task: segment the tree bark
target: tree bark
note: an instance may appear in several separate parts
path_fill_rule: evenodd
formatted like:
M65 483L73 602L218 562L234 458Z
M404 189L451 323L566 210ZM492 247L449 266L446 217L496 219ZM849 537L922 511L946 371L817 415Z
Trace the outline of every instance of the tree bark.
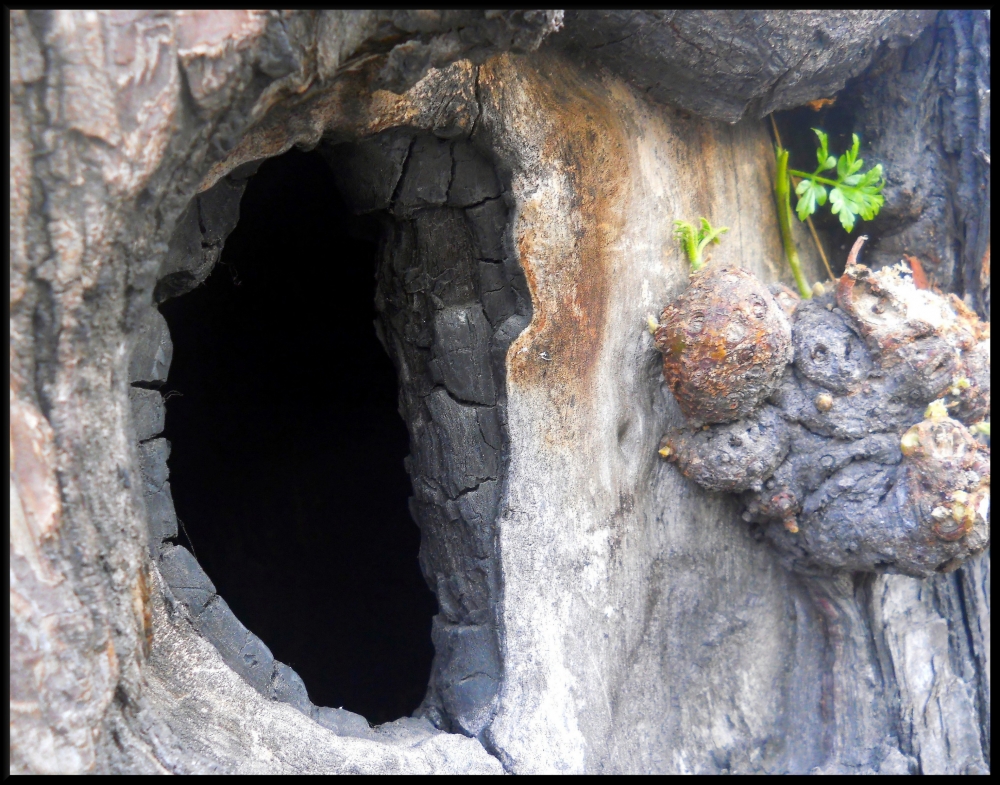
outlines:
M792 573L741 518L736 498L699 489L656 455L659 438L683 419L663 381L646 320L687 285L686 262L672 235L674 219L705 217L730 228L711 261L746 268L767 282L788 282L772 195L773 149L764 115L837 94L832 123L852 123L890 174L884 211L871 226L874 265L916 256L938 284L989 315L989 16L980 12L749 13L665 12L10 12L11 773L263 772L724 772L979 773L989 768L989 552L931 580L853 572L821 578ZM421 565L439 604L431 682L417 715L371 729L357 714L311 704L302 681L238 621L177 535L159 391L172 362L169 332L155 305L204 282L238 218L239 196L260 162L294 147L321 147L352 210L380 218L378 334L396 365L411 443L412 513L422 532ZM790 112L777 119L793 150L809 135L809 118ZM811 281L825 277L808 232L796 237ZM834 227L819 225L828 253L842 264Z

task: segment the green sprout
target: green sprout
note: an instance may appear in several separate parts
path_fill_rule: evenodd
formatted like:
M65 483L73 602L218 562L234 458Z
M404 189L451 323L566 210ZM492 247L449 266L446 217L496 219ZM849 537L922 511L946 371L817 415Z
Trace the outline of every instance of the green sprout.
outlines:
M806 220L829 201L832 213L838 217L846 232L852 231L857 219L870 220L876 216L884 202L881 192L885 184L881 165L877 165L862 174L864 160L858 158L860 138L854 133L852 148L837 158L829 153L827 134L818 129L812 129L820 140L817 152L818 167L811 173L788 168L788 151L779 145L776 149L777 167L775 189L779 215L779 222L784 248L801 296L806 300L812 296L811 289L805 280L791 234L790 177L802 178L795 189L798 198L796 212L800 221ZM820 173L836 170L835 180Z
M728 231L728 227L713 228L707 219L702 216L699 228L690 223L682 220L676 220L674 233L684 248L688 256L692 272L697 272L705 266L704 256L705 248L712 242L718 243L720 235Z

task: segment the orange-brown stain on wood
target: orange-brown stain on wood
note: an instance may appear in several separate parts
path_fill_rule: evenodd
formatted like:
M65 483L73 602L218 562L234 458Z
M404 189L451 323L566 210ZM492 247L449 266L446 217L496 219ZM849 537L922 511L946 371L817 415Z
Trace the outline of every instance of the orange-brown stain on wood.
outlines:
M516 79L546 126L539 149L542 168L555 173L570 190L560 195L568 204L568 214L554 215L536 200L524 199L515 230L515 242L532 297L534 319L508 355L510 382L517 385L546 387L560 404L589 389L605 335L611 279L615 265L616 244L622 237L630 188L629 153L623 126L597 84L589 83L554 59L534 57L530 67L519 69L515 58L503 57L484 65L480 79L502 85L505 80ZM555 259L549 238L562 230L572 238L554 244L561 256ZM547 224L553 220L563 224L554 230Z
M150 601L149 579L147 575L147 568L144 564L139 567L136 581L132 590L133 611L136 617L142 654L144 658L148 659L151 653L153 635L152 612Z
M832 98L821 98L806 102L808 107L815 112L819 112L826 107L835 105L836 101L836 96Z

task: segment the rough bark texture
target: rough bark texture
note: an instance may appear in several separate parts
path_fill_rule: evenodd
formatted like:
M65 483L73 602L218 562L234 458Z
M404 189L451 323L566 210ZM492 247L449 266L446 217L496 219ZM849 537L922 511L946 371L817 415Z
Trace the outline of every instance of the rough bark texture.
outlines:
M766 290L734 297L730 271L698 279L660 318L700 327L678 337L670 323L656 330L657 345L665 352L665 378L681 353L695 369L706 355L716 357L717 389L695 390L691 401L674 393L688 420L686 427L664 438L661 454L678 463L684 475L708 490L743 491L744 520L760 524L788 568L810 575L868 571L925 578L950 571L984 550L988 542L990 453L968 427L990 417L989 328L958 300L917 288L903 263L873 274L866 266L852 264L835 289L799 303L785 323L766 322L765 298L770 299L772 312L782 312ZM772 371L774 382L767 404L761 408L762 395L741 414L738 409L760 386L772 356L767 353L768 341L783 341L789 352ZM704 425L698 414L719 410L719 401L728 402L740 419L723 425ZM758 329L765 334L748 348L742 341ZM757 314L749 305L759 299Z
M989 28L988 12L946 11L927 27L911 47L883 50L867 74L850 84L841 100L846 118L831 116L832 123L849 121L870 147L870 163L881 163L889 174L885 207L872 225L866 228L876 242L868 257L873 265L894 264L906 255L916 257L933 281L945 290L959 292L980 315L989 318L990 175Z
M687 286L686 264L671 235L672 219L703 215L732 228L712 260L786 281L771 192L771 140L755 117L730 126L648 101L644 72L664 84L681 84L664 58L683 51L652 34L667 30L699 43L690 91L713 100L696 110L728 120L822 97L865 69L883 39L911 40L928 21L954 59L930 62L967 112L952 114L945 169L962 186L953 284L988 291L988 166L988 103L967 87L988 60L988 17L981 15L818 17L820 65L772 68L734 90L716 18L689 12L652 19L634 79L593 69L570 53L588 28L612 46L621 15L572 16L561 34L557 12L12 12L11 18L11 377L11 772L805 772L977 772L989 763L989 555L931 580L846 574L808 579L785 571L768 543L753 539L731 497L703 492L655 454L659 437L682 417L663 382L646 319ZM238 622L176 535L158 391L172 359L169 333L154 304L199 285L236 222L242 184L261 159L322 142L355 210L381 213L380 334L400 372L402 409L411 431L414 514L424 536L420 563L439 600L435 667L421 715L372 729L357 715L312 706L299 679ZM928 47L920 37L910 48L882 51L877 63L919 61ZM913 69L893 66L863 76L889 91ZM752 17L729 16L744 40L768 40ZM737 71L776 50L762 43ZM536 55L496 53L530 49L549 36ZM798 30L787 18L771 17L778 29Z
M530 321L530 303L525 280L506 236L508 206L493 166L463 134L452 140L391 130L358 144L341 144L324 150L350 205L359 214L377 212L382 223L377 306L379 336L399 371L402 413L410 428L412 453L407 466L415 489L410 511L422 530L421 567L441 607L432 631L436 655L427 697L419 712L430 718L438 728L479 735L492 719L502 672L496 616L500 595L495 525L508 461L504 359L510 343Z
M579 58L595 61L607 67L654 101L680 106L707 118L735 122L746 116L763 117L775 110L792 108L819 97L831 96L867 67L883 42L895 47L913 40L935 17L934 11L851 11L835 13L797 10L599 11L567 11L564 32L552 42Z
M162 421L162 402L153 388L164 380L171 360L170 336L153 303L188 291L207 276L237 218L242 181L254 169L223 158L258 120L305 91L342 85L332 108L319 99L314 128L288 127L277 116L278 150L257 138L253 160L277 153L297 142L315 143L325 127L338 126L356 134L380 121L401 126L403 119L347 110L360 92L390 78L416 82L428 68L459 56L534 45L557 26L558 14L408 14L219 11L215 12L11 13L11 155L11 446L12 574L11 597L12 771L112 771L502 771L497 761L472 739L440 732L425 720L405 719L372 732L362 718L310 706L300 683L233 615L188 552L163 541L177 535L167 471L168 444L155 437ZM343 62L369 63L360 83L347 86ZM416 62L393 52L413 53L415 42L435 50Z

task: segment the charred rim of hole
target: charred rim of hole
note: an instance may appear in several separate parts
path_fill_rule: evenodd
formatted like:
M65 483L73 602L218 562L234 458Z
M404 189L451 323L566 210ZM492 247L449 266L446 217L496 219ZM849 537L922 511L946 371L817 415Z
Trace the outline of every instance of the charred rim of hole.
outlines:
M192 549L237 617L264 639L278 661L290 664L303 676L313 705L343 707L379 724L418 711L441 729L477 735L481 729L461 714L472 700L472 715L495 696L501 676L495 617L496 575L487 575L479 597L433 597L451 577L432 556L415 559L422 532L422 550L434 551L435 505L426 492L405 503L413 488L401 465L408 449L417 453L428 434L414 431L414 410L427 404L400 388L398 414L395 373L379 339L397 362L424 359L423 381L441 405L495 421L501 438L492 475L476 478L477 485L495 488L493 523L506 461L502 359L507 345L531 319L525 282L506 280L506 303L498 305L496 282L518 267L483 251L482 216L500 194L471 205L423 205L401 213L395 208L412 160L406 158L389 207L358 219L344 203L342 171L337 184L319 154L293 151L263 164L242 195L240 222L207 280L188 294L161 302L175 346L173 365L165 386L172 491L181 525L175 543ZM399 235L419 241L424 227L464 220L474 223L466 234L471 257L452 266L465 269L467 290L449 297L447 274L430 299L439 306L479 308L493 334L489 347L497 394L474 389L471 402L454 392L432 331L403 348L390 323L399 315L381 303L381 335L372 330L373 274L378 266L379 297L408 290L420 257L414 248L409 270L399 271ZM450 629L483 628L472 648L487 649L493 672L464 674L460 646L451 643ZM205 252L212 202L197 207ZM281 699L264 687L260 674L240 673L269 698ZM331 526L330 522L354 515L354 527ZM436 609L433 666L430 620ZM444 488L445 496L462 495L466 488ZM471 657L482 672L482 651ZM360 509L366 497L377 509ZM483 546L465 543L470 554ZM383 613L395 604L395 619Z

